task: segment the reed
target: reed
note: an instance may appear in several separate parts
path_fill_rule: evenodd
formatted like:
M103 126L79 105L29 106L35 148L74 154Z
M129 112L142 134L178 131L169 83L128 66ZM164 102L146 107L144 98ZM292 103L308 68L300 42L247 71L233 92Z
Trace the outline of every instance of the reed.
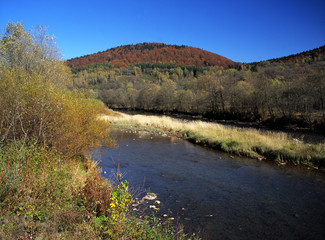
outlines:
M276 132L253 129L225 126L215 123L210 123L197 120L193 121L174 119L167 116L130 115L121 113L117 115L108 117L102 116L101 118L106 120L119 127L130 127L130 126L157 131L164 131L166 134L179 136L192 142L203 145L234 154L255 158L260 160L265 159L276 161L282 164L290 163L306 165L317 168L325 168L325 144L307 144L292 138L285 133L280 133Z

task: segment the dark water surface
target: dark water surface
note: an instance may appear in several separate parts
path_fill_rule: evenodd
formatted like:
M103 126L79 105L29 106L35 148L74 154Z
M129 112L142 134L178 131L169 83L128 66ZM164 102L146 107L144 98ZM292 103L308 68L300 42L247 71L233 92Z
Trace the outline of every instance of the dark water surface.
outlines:
M102 153L100 166L107 172L104 176L108 177L111 171L116 171L118 159L120 159L120 170L125 173L125 177L135 188L149 190L158 195L158 199L162 202L156 216L160 217L166 213L184 226L186 231L199 232L202 239L325 239L325 174L305 169L284 167L264 162L260 162L250 159L235 157L212 150L203 148L178 139L154 135L147 133L134 133L118 131L113 132L119 147L114 149L101 148Z

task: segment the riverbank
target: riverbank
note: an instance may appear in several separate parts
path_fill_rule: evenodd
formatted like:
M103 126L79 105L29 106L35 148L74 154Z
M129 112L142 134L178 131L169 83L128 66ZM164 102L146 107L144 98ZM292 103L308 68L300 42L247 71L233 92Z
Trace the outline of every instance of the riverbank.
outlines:
M304 128L293 124L284 126L280 123L274 122L261 122L251 121L229 120L221 120L210 118L200 115L194 115L182 113L168 113L153 111L130 110L126 109L111 109L114 111L132 115L136 115L138 114L142 115L157 116L168 116L174 119L187 120L191 121L194 120L199 120L204 122L215 123L219 124L223 126L228 126L232 127L254 129L264 131L268 131L284 133L288 134L290 137L298 139L303 142L312 144L325 143L325 132L315 130L309 127Z
M325 167L325 144L307 144L295 139L291 139L287 134L283 133L268 131L261 131L254 129L249 129L224 126L216 123L212 123L204 122L199 120L195 121L179 120L164 116L129 115L122 113L116 113L109 117L101 117L114 125L115 127L154 131L163 134L175 136L179 137L196 144L223 151L229 153L261 160L269 160L274 161L282 165L289 164L302 165L323 170Z
M115 128L111 132L118 146L114 149L100 148L101 154L98 158L107 178L114 178L111 174L117 170L117 159L120 159L120 168L123 175L130 183L130 190L135 193L139 200L143 197L148 190L156 194L161 204L157 206L160 210L150 210L149 205L154 203L155 199L144 206L134 206L136 213L143 215L144 210L150 215L152 211L156 212L157 218L175 218L174 222L184 225L184 231L198 233L203 240L225 239L263 239L267 240L276 239L322 239L323 233L325 206L325 176L323 171L310 170L299 166L278 166L275 162L257 161L244 157L240 157L196 145L175 137L169 137L159 133Z
M172 222L167 221L163 222L155 218L144 218L140 219L135 216L128 214L128 208L132 201L132 198L128 191L128 183L125 181L115 185L103 178L96 162L92 159L81 156L65 159L59 154L37 145L29 145L25 146L12 144L7 146L0 146L0 239L79 239L184 239L197 239L193 236L189 236L179 229L175 230Z

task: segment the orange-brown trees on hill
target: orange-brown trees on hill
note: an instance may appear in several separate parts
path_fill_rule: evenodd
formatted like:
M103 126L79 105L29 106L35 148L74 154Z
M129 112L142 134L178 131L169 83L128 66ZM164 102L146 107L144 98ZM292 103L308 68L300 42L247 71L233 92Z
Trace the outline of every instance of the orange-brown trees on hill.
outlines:
M202 67L207 66L217 66L228 67L237 64L231 60L224 57L198 48L181 46L169 45L158 43L142 43L144 44L128 45L110 49L106 51L93 54L68 60L67 65L73 68L86 66L93 63L100 63L109 62L116 67L125 67L137 63L147 62L152 63L158 62L169 64L172 62L178 65L193 65Z

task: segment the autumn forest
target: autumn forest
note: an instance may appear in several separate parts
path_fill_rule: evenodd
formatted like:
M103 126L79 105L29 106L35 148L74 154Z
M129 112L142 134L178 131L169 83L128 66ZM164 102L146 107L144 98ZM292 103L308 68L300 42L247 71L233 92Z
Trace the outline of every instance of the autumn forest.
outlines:
M121 46L101 52L69 60L65 63L72 68L74 76L73 87L91 89L95 95L112 108L117 108L164 112L162 113L173 112L204 116L215 119L236 119L288 126L308 127L317 130L324 131L325 97L325 46L313 50L281 58L247 64L234 62L222 56L199 49L190 47L152 43L144 43L142 44Z

